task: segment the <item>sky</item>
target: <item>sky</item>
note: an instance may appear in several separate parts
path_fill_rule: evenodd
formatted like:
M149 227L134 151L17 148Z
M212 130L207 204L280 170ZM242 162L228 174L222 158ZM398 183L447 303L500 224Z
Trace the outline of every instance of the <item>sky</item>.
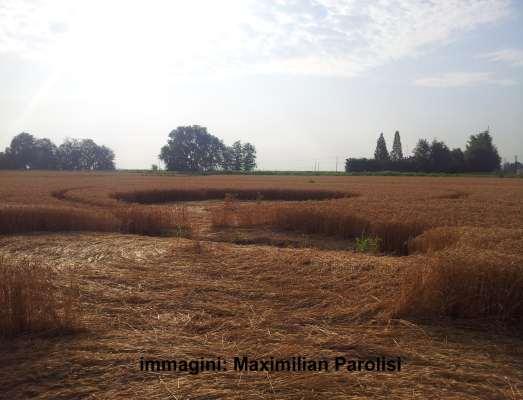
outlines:
M209 0L88 0L0 0L0 149L7 147L12 137L22 131L60 143L67 137L92 139L115 150L117 169L148 168L154 163L171 130L184 125L201 125L230 145L236 140L253 142L258 151L258 169L311 170L316 162L322 170L341 170L346 157L372 157L378 135L383 132L390 150L395 130L400 130L404 154L410 154L419 138L444 140L450 148L465 146L469 136L489 128L501 156L512 161L517 154L523 160L523 0Z

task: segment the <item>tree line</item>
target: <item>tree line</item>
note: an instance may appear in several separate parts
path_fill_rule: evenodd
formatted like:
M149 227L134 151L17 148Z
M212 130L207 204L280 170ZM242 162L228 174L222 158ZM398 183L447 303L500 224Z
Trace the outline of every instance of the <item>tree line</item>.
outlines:
M202 172L219 170L228 171L252 171L256 166L256 151L255 146L248 142L243 144L239 141L235 142L230 146L225 145L222 140L208 132L207 128L197 125L190 126L180 126L169 133L168 138L168 143L162 147L159 157L165 164L167 170L180 171Z
M389 154L383 133L378 137L373 159L361 158L347 158L345 168L346 172L381 171L414 172L436 172L451 173L474 172L490 172L499 170L501 160L497 150L493 143L489 130L470 136L464 152L459 148L450 149L444 142L435 139L430 142L426 139L419 139L411 155L407 157L403 156L401 141L399 131L395 132L392 150Z
M0 169L19 169L64 170L115 170L114 157L114 153L109 147L97 145L92 139L77 139L67 138L60 146L56 146L49 138L37 138L30 134L24 132L15 136L4 152L0 152Z

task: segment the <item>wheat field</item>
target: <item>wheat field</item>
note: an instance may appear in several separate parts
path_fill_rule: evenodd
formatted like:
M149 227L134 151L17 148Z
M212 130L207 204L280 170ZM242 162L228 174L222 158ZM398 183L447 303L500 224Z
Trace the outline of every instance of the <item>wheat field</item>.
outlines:
M367 399L523 399L523 180L474 177L267 176L193 176L127 173L34 172L0 172L0 397L11 399ZM140 370L140 357L164 359L232 358L240 354L255 359L298 356L332 359L340 354L351 358L401 357L404 363L400 372L240 372L232 370L194 374Z

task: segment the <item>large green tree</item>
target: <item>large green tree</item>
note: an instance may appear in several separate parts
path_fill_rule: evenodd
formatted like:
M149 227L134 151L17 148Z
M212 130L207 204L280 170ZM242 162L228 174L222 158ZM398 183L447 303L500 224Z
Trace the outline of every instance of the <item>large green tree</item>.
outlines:
M79 161L81 170L94 170L96 166L97 158L97 153L98 147L94 141L90 139L84 139L80 141L80 157Z
M444 142L434 139L430 147L430 172L448 172L450 168L452 156L450 150Z
M110 170L114 169L114 154L112 150L105 146L100 146L90 139L82 139L79 144L80 156L79 161L81 170Z
M390 159L383 133L381 133L377 141L376 149L375 150L374 157L376 160L383 161L387 161Z
M58 156L60 168L64 170L115 170L114 157L114 153L109 147L97 145L92 139L85 139L81 140L68 138L58 147Z
M106 146L102 145L103 146L97 146L96 153L96 161L95 165L93 169L100 170L115 170L115 165L114 161L115 155L112 149L111 149Z
M57 148L51 140L46 138L39 139L28 133L22 132L13 138L10 145L6 150L4 158L9 161L8 163L11 168L22 169L39 169L50 170L58 168L58 159Z
M58 168L59 163L58 156L58 150L56 146L50 139L46 138L36 139L34 142L34 146L33 155L30 167L33 169L49 170L53 170Z
M478 172L490 172L499 169L501 160L496 147L494 145L489 130L487 130L476 135L471 135L467 144L464 155L468 170Z
M417 169L423 171L428 172L430 168L431 151L431 147L429 143L426 139L419 139L413 151L413 159L416 164Z
M82 155L81 148L81 144L80 140L71 138L66 138L62 144L58 148L58 154L60 169L67 170L81 170L81 161Z
M15 169L31 169L34 160L35 150L35 138L30 133L22 132L14 137L11 141L9 148L9 156L10 156Z
M114 154L112 150L104 146L100 146L90 139L79 140L67 138L58 148L50 139L44 138L36 138L27 133L21 133L13 138L10 145L4 153L0 153L0 169L30 169L53 170L59 169L68 170L94 170L115 169L114 160Z
M165 164L168 170L185 171L207 171L217 169L223 166L223 152L225 147L222 141L216 137L208 133L206 128L197 125L179 127L169 133L168 144L162 147L159 157Z
M451 158L449 172L457 173L460 172L464 172L466 169L464 155L463 151L459 148L455 148L451 150Z

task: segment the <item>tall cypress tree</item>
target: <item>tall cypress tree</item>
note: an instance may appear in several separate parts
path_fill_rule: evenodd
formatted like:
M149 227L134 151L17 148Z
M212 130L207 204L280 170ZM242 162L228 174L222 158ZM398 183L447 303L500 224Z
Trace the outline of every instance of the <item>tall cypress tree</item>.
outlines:
M401 142L399 131L396 131L394 136L394 140L392 150L390 154L390 159L394 161L397 161L403 159L402 147Z
M377 141L374 157L376 160L385 161L390 159L383 133L381 133Z

